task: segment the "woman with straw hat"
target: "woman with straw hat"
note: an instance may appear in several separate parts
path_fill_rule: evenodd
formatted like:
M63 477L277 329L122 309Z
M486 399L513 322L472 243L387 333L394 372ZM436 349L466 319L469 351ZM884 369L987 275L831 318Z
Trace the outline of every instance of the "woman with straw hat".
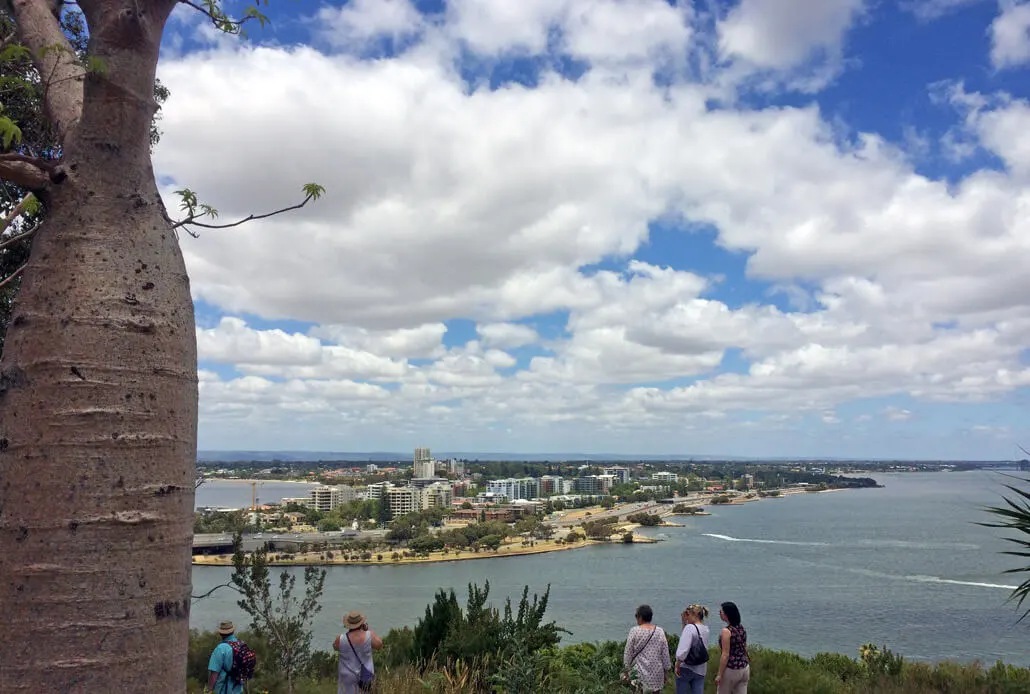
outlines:
M371 691L374 672L372 649L382 649L383 642L369 627L363 613L351 610L344 618L343 623L348 632L338 635L333 644L333 649L339 653L338 668L338 694L356 694L360 691Z

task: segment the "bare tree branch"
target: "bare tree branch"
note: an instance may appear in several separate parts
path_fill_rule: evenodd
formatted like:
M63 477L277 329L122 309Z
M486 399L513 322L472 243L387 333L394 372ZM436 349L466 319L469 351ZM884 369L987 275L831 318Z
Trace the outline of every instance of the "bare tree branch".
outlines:
M48 161L37 157L25 155L17 153L5 153L0 155L0 164L6 162L27 164L36 168L46 173L50 181L54 183L59 183L67 178L67 173L58 161Z
M10 213L4 219L2 225L0 225L0 234L3 234L14 221L19 216L27 209L34 199L33 195L30 193L24 196L14 207ZM7 244L0 245L1 249Z
M318 196L310 194L300 203L273 211L268 213L256 215L250 215L235 222L224 224L209 224L196 221L197 218L207 215L209 213L205 212L190 216L174 224L173 229L188 225L211 229L218 229L229 228L241 225L247 222L272 217L287 212L303 208L309 202ZM194 236L197 236L187 228L187 232Z
M26 262L18 268L7 277L0 281L0 290L19 276L26 267L28 263Z
M39 229L39 224L26 231L3 241L0 245L0 250L1 250L14 245L32 236Z
M41 170L31 165L16 161L6 162L0 161L0 179L27 190L39 190L45 188L49 182L49 176Z
M60 82L56 89L49 89L44 100L44 109L50 123L54 126L60 143L66 142L70 133L77 124L82 114L83 90L82 77L85 73L61 28L59 19L60 3L43 0L12 0L13 11L19 36L23 44L32 51L34 63L40 75Z

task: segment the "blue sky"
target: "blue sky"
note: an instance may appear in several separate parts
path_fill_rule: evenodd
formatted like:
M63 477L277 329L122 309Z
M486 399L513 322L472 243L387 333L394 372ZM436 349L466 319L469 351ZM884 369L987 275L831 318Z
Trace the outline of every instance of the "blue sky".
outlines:
M1030 258L1030 80L1030 4L971 0L825 0L816 7L801 0L677 3L664 0L533 0L513 5L472 0L413 4L405 0L353 0L349 3L271 2L271 24L241 40L220 37L182 7L167 28L159 76L171 89L154 163L165 190L186 184L229 217L291 204L303 183L317 180L329 195L298 213L183 241L196 301L201 374L201 449L405 450L421 444L445 450L1011 459L1030 438L1025 416L1030 372L1030 284L1021 269Z

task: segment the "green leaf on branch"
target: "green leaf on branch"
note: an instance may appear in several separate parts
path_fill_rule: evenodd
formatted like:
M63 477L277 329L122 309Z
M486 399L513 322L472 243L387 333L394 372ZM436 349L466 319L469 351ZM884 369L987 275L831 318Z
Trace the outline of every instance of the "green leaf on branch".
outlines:
M31 52L25 46L18 44L10 44L0 51L0 63L31 59Z
M21 143L22 133L20 129L9 117L0 114L0 141L2 141L3 149L9 149L13 143Z
M324 187L316 183L308 183L303 186L302 189L306 197L316 200L320 198L326 192Z

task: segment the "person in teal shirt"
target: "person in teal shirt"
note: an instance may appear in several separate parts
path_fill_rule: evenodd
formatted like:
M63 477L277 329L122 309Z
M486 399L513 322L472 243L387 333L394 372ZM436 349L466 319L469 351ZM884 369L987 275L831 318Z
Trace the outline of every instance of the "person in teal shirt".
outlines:
M238 640L234 634L234 624L230 621L222 621L217 632L222 636L222 642L215 647L210 658L208 667L209 673L208 689L215 694L243 694L244 686L242 682L230 680L229 673L232 669L233 653L230 643Z

